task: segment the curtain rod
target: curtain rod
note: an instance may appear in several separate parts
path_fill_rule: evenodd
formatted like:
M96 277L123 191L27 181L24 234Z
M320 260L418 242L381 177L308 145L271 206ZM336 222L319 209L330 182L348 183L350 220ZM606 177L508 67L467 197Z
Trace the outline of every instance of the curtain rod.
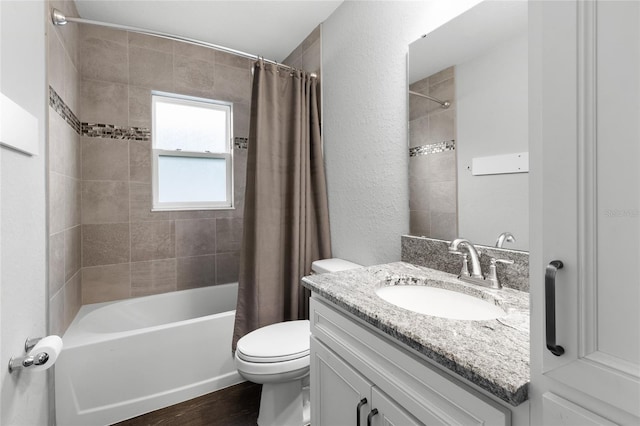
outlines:
M421 97L423 97L440 104L443 109L445 109L449 108L451 104L450 101L443 101L439 99L417 92L409 90L409 94L414 95Z
M291 70L295 70L295 68L287 65L252 54L226 47L207 42L189 38L153 30L149 30L136 27L109 23L73 17L67 17L64 13L54 7L51 12L52 23L56 26L62 26L67 24L68 22L98 26L128 31L148 35L154 36L166 39L184 42L236 55L255 60L262 60L267 63L273 64L279 67ZM316 77L316 74L311 74L312 77Z

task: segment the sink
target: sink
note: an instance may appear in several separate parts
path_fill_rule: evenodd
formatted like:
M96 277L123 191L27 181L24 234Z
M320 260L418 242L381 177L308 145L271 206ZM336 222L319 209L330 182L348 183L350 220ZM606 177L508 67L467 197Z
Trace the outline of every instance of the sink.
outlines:
M378 288L375 293L384 300L394 305L417 313L451 319L466 320L490 320L507 316L504 310L492 303L472 296L455 291L423 285L395 285Z

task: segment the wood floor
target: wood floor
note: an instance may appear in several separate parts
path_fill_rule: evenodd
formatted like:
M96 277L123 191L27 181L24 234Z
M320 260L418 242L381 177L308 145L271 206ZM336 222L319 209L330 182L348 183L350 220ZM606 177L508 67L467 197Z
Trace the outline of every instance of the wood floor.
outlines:
M116 424L118 426L240 426L255 426L257 422L261 390L261 385L245 382L210 394L124 421Z

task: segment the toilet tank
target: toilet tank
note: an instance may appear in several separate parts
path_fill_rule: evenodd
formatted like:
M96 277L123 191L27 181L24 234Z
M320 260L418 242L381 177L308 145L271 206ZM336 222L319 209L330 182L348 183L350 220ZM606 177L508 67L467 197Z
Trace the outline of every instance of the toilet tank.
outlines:
M312 263L312 272L317 274L326 273L358 268L363 266L349 261L337 258L331 258L329 259L317 260Z

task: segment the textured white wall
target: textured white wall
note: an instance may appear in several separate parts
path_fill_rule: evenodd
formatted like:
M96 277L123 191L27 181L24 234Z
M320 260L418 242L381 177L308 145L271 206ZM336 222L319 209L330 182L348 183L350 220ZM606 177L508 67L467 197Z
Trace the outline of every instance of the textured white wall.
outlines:
M39 120L39 155L30 157L5 148L0 148L0 330L0 382L1 386L0 425L47 425L49 420L48 403L47 374L24 372L8 374L7 366L10 356L24 354L24 342L27 337L39 337L46 334L46 248L45 159L44 132L46 100L45 79L45 1L0 1L1 61L0 90Z
M365 265L394 261L400 259L400 236L409 231L408 194L407 108L407 55L409 43L473 6L479 0L435 1L346 1L323 23L323 129L331 226L333 255Z

